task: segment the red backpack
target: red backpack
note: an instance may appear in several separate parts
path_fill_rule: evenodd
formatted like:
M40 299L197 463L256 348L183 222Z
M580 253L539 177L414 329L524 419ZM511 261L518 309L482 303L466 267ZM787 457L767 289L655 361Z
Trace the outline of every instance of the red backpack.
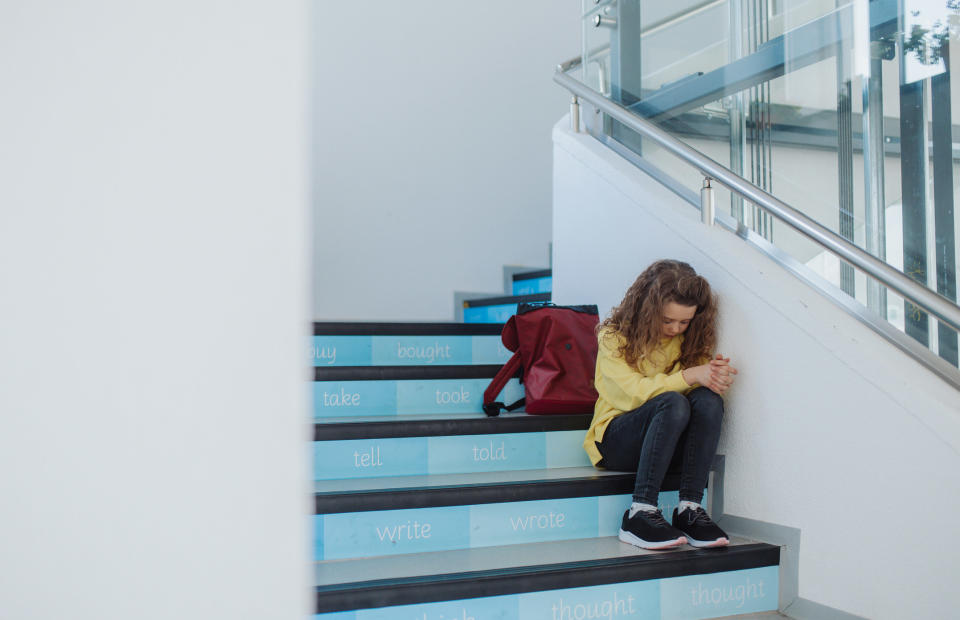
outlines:
M533 414L555 414L592 413L598 396L594 385L595 369L598 346L595 330L599 320L597 305L565 306L520 303L516 314L509 319L502 332L502 343L514 354L493 379L484 393L483 410L489 416L498 416L501 409L512 411L525 404L525 412ZM525 398L508 406L494 401L508 381L515 376L520 376L525 388Z

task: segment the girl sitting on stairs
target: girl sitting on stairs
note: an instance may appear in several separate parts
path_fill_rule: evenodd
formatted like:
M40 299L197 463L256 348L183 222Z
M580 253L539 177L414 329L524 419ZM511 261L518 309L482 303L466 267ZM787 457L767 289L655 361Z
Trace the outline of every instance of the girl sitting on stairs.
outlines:
M711 356L716 343L717 301L707 281L685 262L662 260L652 264L635 280L622 301L598 327L599 348L594 382L599 395L584 446L593 464L604 469L637 471L632 504L622 518L619 540L647 549L665 549L687 543L696 547L727 546L728 537L710 518L700 504L718 442L723 414L723 395L729 388L737 372L722 355ZM678 508L674 510L671 526L656 507L661 484L677 449L682 466Z

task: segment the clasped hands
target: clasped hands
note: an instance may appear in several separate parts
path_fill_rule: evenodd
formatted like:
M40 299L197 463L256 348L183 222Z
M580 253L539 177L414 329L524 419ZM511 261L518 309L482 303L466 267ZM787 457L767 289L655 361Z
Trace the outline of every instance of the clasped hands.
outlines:
M738 374L737 369L730 365L730 358L724 358L721 354L717 354L714 359L705 364L683 370L683 378L689 384L697 383L711 390L720 395L724 394L734 382L734 375Z

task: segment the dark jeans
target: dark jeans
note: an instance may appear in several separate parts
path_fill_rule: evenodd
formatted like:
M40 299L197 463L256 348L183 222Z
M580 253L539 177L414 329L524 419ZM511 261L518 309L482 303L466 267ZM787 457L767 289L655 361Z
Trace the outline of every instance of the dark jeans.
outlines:
M651 399L638 408L620 415L613 419L605 430L603 439L597 446L603 458L599 465L610 470L637 471L633 500L656 506L661 485L676 450L682 462L682 468L679 499L700 503L718 443L723 415L723 399L707 388L699 387L684 395L678 392L666 392Z

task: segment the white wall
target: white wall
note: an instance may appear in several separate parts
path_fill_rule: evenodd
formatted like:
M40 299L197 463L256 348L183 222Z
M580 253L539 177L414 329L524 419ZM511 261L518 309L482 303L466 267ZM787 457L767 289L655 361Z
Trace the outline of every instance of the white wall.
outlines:
M725 513L801 529L799 597L869 618L942 618L955 616L954 581L960 570L960 544L947 524L960 507L960 406L957 392L728 232L701 226L697 211L587 136L571 134L563 120L554 132L554 298L558 304L598 302L602 315L619 302L629 283L654 259L670 257L688 261L718 290L722 305L720 348L742 372L729 397L720 451L726 455Z
M568 108L569 96L551 81L556 64L580 53L580 0L457 2L375 0L347 5L325 4L317 19L318 98L315 105L315 147L318 153L316 220L314 316L323 319L453 319L453 290L501 292L504 263L546 267L549 260L551 190L550 133L554 120Z
M0 3L0 403L0 616L5 620L226 618L303 618L309 611L309 565L306 396L302 345L308 317L309 221L307 167L308 5L300 0L136 3L113 0L33 2L20 0Z

